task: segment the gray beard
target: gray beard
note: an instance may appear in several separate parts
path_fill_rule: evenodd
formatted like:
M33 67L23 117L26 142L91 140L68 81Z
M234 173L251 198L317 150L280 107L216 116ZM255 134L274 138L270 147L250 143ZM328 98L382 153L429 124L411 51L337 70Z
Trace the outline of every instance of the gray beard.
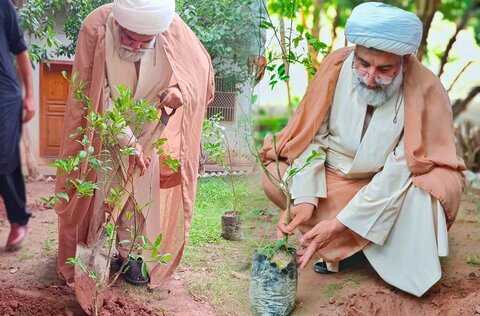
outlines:
M117 25L114 25L113 33L114 45L117 52L120 58L127 61L132 62L136 62L140 61L143 56L144 56L145 52L141 51L136 52L136 53L129 50L125 48L121 47L121 42L119 33L119 29Z
M364 83L362 83L354 74L352 77L352 82L359 96L369 105L375 107L383 105L387 101L401 88L403 80L403 72L399 72L395 77L391 84L387 87L378 86L379 88L375 90L371 90L366 88Z

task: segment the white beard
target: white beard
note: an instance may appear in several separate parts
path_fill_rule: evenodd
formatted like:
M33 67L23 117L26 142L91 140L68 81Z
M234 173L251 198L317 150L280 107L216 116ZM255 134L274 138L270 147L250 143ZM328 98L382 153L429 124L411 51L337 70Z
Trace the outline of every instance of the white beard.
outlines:
M119 33L119 29L117 25L114 25L113 33L114 45L117 52L121 59L123 59L130 62L137 62L141 60L145 53L144 51L133 52L123 47L122 47Z
M383 105L387 101L401 88L403 80L403 72L399 72L399 74L395 76L391 84L386 87L376 84L378 88L374 90L367 89L364 83L360 81L358 77L354 75L352 77L352 82L359 96L366 101L367 104L375 107Z

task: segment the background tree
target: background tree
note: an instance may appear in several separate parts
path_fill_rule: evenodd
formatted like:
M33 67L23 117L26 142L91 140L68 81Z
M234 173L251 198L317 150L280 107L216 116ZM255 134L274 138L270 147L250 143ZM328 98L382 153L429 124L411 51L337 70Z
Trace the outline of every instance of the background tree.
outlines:
M473 35L476 42L480 46L480 0L384 0L383 2L408 10L417 14L422 22L423 30L423 37L417 55L420 60L427 59L437 59L440 64L437 74L440 78L444 73L445 67L448 63L456 61L451 56L452 49L461 31L469 29L473 31ZM338 40L338 31L344 28L347 20L355 6L368 1L354 0L268 0L270 14L277 14L278 3L289 2L298 7L297 29L312 35L316 39L326 43L329 53L332 49L334 42ZM455 31L443 49L436 54L429 51L429 43L428 38L435 14L440 16L442 20L455 23ZM465 98L453 101L454 115L461 113L480 91L480 85L475 85ZM317 68L321 60L311 44L308 48L309 55L311 56L313 65ZM450 91L456 82L475 61L471 60L463 67L448 90Z
M246 82L247 78L247 65L249 56L258 51L258 47L263 46L262 40L256 35L258 31L258 17L261 13L262 8L259 5L259 0L180 0L176 1L178 13L197 36L211 56L216 75L223 78L224 82L231 84L241 84Z

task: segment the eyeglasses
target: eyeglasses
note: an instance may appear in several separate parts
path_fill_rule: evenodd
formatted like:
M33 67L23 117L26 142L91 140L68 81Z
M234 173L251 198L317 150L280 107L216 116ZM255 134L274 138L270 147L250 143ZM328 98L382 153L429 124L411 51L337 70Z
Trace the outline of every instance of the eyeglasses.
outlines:
M392 83L397 73L398 69L397 70L393 75L394 76L378 75L368 73L368 71L364 69L358 69L355 65L355 61L357 58L357 56L354 56L354 60L352 60L352 66L351 64L352 71L358 78L361 82L365 84L369 84L368 82L368 78L369 76L373 76L375 83L379 85L388 85ZM401 60L399 67L400 68L401 68L402 62Z
M146 52L154 48L154 46L150 46L152 47L140 48L135 52ZM131 52L134 52L135 49L130 46L126 45L120 45L120 47L127 50Z
M119 32L120 36L122 42L127 42L130 44L128 45L121 44L123 45L119 46L130 51L134 51L136 49L130 45L134 44L138 44L138 48L136 51L143 52L154 48L155 46L155 38L154 36L151 40L143 41L138 40L132 37L128 34L126 33L124 28L120 26L119 28Z

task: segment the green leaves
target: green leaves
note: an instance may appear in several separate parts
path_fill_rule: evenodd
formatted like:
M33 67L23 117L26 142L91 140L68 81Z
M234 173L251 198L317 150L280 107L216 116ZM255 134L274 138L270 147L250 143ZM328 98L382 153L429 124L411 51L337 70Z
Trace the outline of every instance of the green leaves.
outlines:
M263 9L259 1L255 0L177 0L176 4L179 9L177 12L197 36L211 56L216 76L221 77L226 81L241 85L248 81L248 57L253 54L258 55L263 46L263 30L269 27L269 23L261 21L261 16L264 16Z
M77 191L80 198L81 197L88 197L93 196L94 190L98 189L98 185L92 182L93 181L88 181L80 179L74 179L69 181L69 183L73 185Z
M225 142L224 127L220 125L220 121L224 118L221 113L218 113L203 120L202 129L202 147L203 151L207 153L210 159L215 162L220 164L225 167L225 162L224 160L227 153L227 147Z
M178 172L181 165L180 161L178 159L171 157L173 156L168 155L163 161L163 164L168 167L174 172Z
M300 172L309 165L315 160L321 160L325 159L325 155L322 151L322 153L312 150L310 154L303 162L298 165L294 167L293 166L289 169L287 173L287 177L285 181L287 184L294 176Z
M305 34L305 38L314 51L322 53L325 57L328 53L328 48L326 44L320 41L316 38L311 35L310 33L306 32Z
M174 158L171 154L166 151L165 152L164 146L167 142L167 138L160 138L155 142L154 146L157 150L158 155L162 157L162 164L168 167L174 172L178 172L181 165L180 161L176 158Z
M260 24L259 25L260 28L265 29L270 29L275 30L275 28L273 24L268 20L266 19L262 19Z

